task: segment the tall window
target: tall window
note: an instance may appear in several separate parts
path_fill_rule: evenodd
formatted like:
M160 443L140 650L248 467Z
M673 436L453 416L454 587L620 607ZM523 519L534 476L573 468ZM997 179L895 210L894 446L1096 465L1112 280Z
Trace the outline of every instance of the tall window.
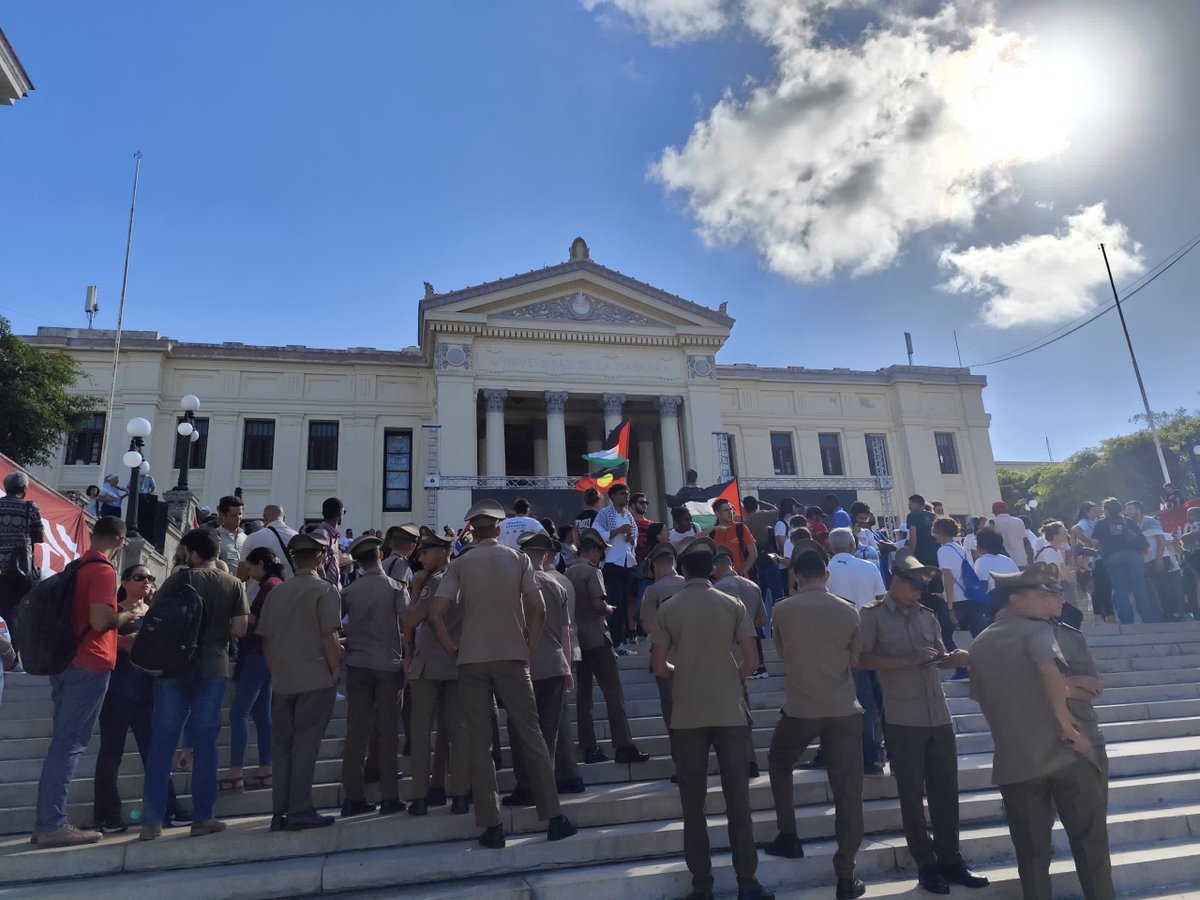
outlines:
M313 421L309 423L307 468L311 471L336 471L338 467L339 422L335 421Z
M866 434L865 438L868 463L870 475L875 477L891 475L890 464L890 459L887 448L886 435L882 434Z
M246 419L243 443L242 470L269 470L273 468L273 459L275 432L275 420Z
M104 413L94 413L85 421L82 428L69 436L67 441L65 465L99 465L106 418Z
M412 481L412 430L386 430L385 435L384 478L384 511L410 511L412 507L411 495Z
M796 475L796 470L792 438L791 433L771 432L770 439L774 470L774 475L792 476Z
M195 418L192 423L195 431L200 435L196 441L177 435L174 454L173 468L180 469L183 465L185 448L190 446L190 453L189 468L193 470L205 468L206 463L207 443L209 427L209 418ZM184 421L183 417L177 417L177 425Z
M820 433L818 437L823 474L830 476L844 476L844 470L839 433Z
M941 474L961 474L954 433L936 432L934 436Z

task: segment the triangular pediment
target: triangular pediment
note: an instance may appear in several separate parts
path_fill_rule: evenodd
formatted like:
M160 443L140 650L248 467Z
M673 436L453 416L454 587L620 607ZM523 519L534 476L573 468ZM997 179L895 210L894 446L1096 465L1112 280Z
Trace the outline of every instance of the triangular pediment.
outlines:
M490 319L543 322L586 323L665 328L673 327L674 323L668 323L587 290L579 290L546 299L512 306L490 314Z

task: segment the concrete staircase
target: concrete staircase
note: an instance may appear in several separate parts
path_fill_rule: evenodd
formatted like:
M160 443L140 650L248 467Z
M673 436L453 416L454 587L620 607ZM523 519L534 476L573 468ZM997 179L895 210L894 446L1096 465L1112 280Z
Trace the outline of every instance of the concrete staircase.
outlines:
M503 810L509 846L497 852L478 847L473 816L449 816L447 808L432 810L426 818L361 816L315 832L269 834L270 790L220 797L216 810L231 826L222 834L192 839L185 829L169 830L155 843L138 843L135 830L82 849L36 850L28 842L41 763L51 733L49 689L45 679L10 675L0 710L0 896L93 897L143 889L183 897L279 897L315 894L389 898L649 898L681 896L691 888L683 858L680 806L655 687L644 655L620 659L631 727L638 745L656 757L642 765L580 765L588 793L564 798L564 810L581 828L576 838L549 844L533 809ZM1123 895L1141 897L1200 896L1200 622L1146 626L1088 626L1087 632L1107 685L1099 704L1111 761L1110 835L1117 888ZM998 792L990 785L991 737L965 683L945 685L959 738L963 853L994 882L984 891L953 890L974 898L1019 896L1015 865ZM800 836L806 841L806 858L794 861L760 855L759 878L783 897L832 896L833 814L823 771L796 770L794 778ZM868 897L920 893L904 840L892 777L866 779L866 841L858 856L858 873L869 885ZM783 696L783 666L767 647L769 679L749 682L761 777L751 782L756 836L763 843L775 833L765 754ZM317 772L316 802L330 811L341 805L340 763L346 706L339 702L325 739ZM715 761L708 806L718 892L735 890ZM72 822L89 823L97 736L82 761L69 797ZM137 809L143 771L130 736L120 782L128 819ZM1065 835L1056 829L1054 873L1056 895L1079 896ZM597 691L597 732L607 739L604 704ZM187 803L189 775L175 773L176 788ZM228 760L228 727L222 731L222 765ZM512 772L500 772L501 789L512 788ZM255 763L253 741L246 764Z

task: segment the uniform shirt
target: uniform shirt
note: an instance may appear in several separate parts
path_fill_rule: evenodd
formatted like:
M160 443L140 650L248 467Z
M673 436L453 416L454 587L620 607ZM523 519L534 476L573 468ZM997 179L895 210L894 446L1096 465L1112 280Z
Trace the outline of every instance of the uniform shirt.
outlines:
M855 557L845 552L833 555L828 564L829 578L825 587L829 592L849 601L860 611L868 604L873 603L886 592L880 570L875 563Z
M605 564L629 568L636 566L636 554L635 549L638 538L638 528L632 512L628 507L622 512L618 512L614 506L607 506L596 515L593 526L611 546L605 552ZM631 526L630 534L613 535L614 530L624 525Z
M552 568L543 570L544 574L550 577L563 588L567 596L567 621L571 642L571 652L570 661L579 661L581 657L578 639L578 632L575 617L575 593L573 584L565 575Z
M499 533L498 542L513 549L517 549L520 535L527 532L539 532L544 531L542 525L538 520L528 516L514 516L502 520L499 524Z
M339 591L314 570L301 570L291 579L272 589L256 628L266 644L274 693L285 695L297 694L332 687L332 681L324 650L324 637L339 629L341 600Z
M858 654L861 642L859 613L849 602L828 592L823 585L805 585L796 594L775 604L772 615L772 635L776 646L786 665L784 714L797 718L833 718L861 713L850 668L850 659Z
M685 587L687 583L685 577L673 572L647 586L644 594L640 612L640 621L645 632L649 633L655 621L657 613L661 605Z
M1068 677L1077 676L1099 677L1099 672L1083 634L1078 629L1056 620L1052 622L1055 637L1065 660L1064 674ZM1067 702L1068 710L1079 726L1081 731L1093 746L1100 748L1104 746L1105 741L1094 705L1091 701L1068 697Z
M413 603L412 610L424 618L416 630L413 655L409 673L411 678L419 680L450 681L457 679L457 663L446 652L438 640L428 619L429 610L437 593L447 567L442 567L427 577L418 596ZM462 622L462 608L455 596L451 602L444 616L443 621L451 642L457 646L461 640Z
M1027 539L1027 531L1022 520L1007 513L999 513L994 518L994 529L1003 539L1006 552L1019 568L1023 568L1029 564L1028 556L1025 549L1025 543Z
M373 568L364 571L342 594L343 607L347 617L345 666L386 671L397 671L402 665L402 643L399 623L407 606L408 594L406 587L390 578L381 569Z
M992 782L998 785L1014 784L1043 777L1068 766L1078 758L1078 754L1062 739L1055 715L1045 692L1038 666L1051 661L1065 667L1066 662L1049 621L1022 618L1005 606L997 615L994 622L975 639L971 649L970 696L981 704L995 743Z
M382 567L384 573L395 581L404 583L406 586L411 585L412 577L411 566L405 557L397 555L391 555L383 560Z
M889 595L881 601L870 604L860 611L862 654L884 657L905 657L930 647L945 653L937 616L927 608L919 604L906 608L897 604ZM941 683L940 669L934 664L876 671L883 694L889 724L926 727L951 725L952 721Z
M232 635L231 622L235 616L249 616L249 605L243 583L233 576L217 568L185 569L168 577L159 590L162 595L183 579L184 572L188 573L191 583L205 603L205 622L201 648L201 677L230 677L232 673L228 651Z
M116 612L118 608L116 571L105 554L89 549L80 556L81 564L73 587L72 624L75 634L82 635L72 665L90 672L108 672L115 668L117 660L117 629L98 633L90 627L90 606L94 604L104 606Z
M565 575L573 584L575 599L575 620L577 628L580 650L589 650L611 645L611 638L608 630L606 613L594 611L593 604L596 599L607 597L600 569L582 558L577 558L566 568Z
M765 619L766 612L761 589L752 581L733 572L714 582L713 586L719 590L739 599L745 608L752 626L761 619Z
M716 727L746 727L750 719L743 682L730 647L739 640L756 636L742 602L714 588L705 578L688 579L685 587L659 608L650 638L652 643L674 651L675 667L672 679L672 729Z
M540 590L529 556L498 543L494 537L474 542L473 550L456 558L449 564L435 596L453 600L458 595L463 611L463 623L457 661L459 665L499 661L528 661L529 654L526 636L526 624L522 594Z
M568 675L569 667L562 643L562 631L569 621L567 591L546 571L536 571L535 575L542 591L546 612L544 627L530 659L530 680L535 681Z

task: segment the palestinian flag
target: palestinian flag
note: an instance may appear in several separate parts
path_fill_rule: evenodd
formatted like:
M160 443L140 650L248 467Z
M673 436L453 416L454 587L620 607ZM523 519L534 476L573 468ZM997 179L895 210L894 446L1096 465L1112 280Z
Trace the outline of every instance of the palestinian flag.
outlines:
M627 468L629 457L629 444L630 424L629 420L624 420L611 432L605 444L607 449L583 455L583 459L598 466L605 471L612 470L623 466ZM625 475L628 471L617 474Z
M693 520L702 530L716 525L716 517L712 504L719 499L728 500L732 505L735 519L742 520L743 514L738 481L736 477L704 488L685 488L675 495L667 495L666 499L671 509L683 505L691 512Z

